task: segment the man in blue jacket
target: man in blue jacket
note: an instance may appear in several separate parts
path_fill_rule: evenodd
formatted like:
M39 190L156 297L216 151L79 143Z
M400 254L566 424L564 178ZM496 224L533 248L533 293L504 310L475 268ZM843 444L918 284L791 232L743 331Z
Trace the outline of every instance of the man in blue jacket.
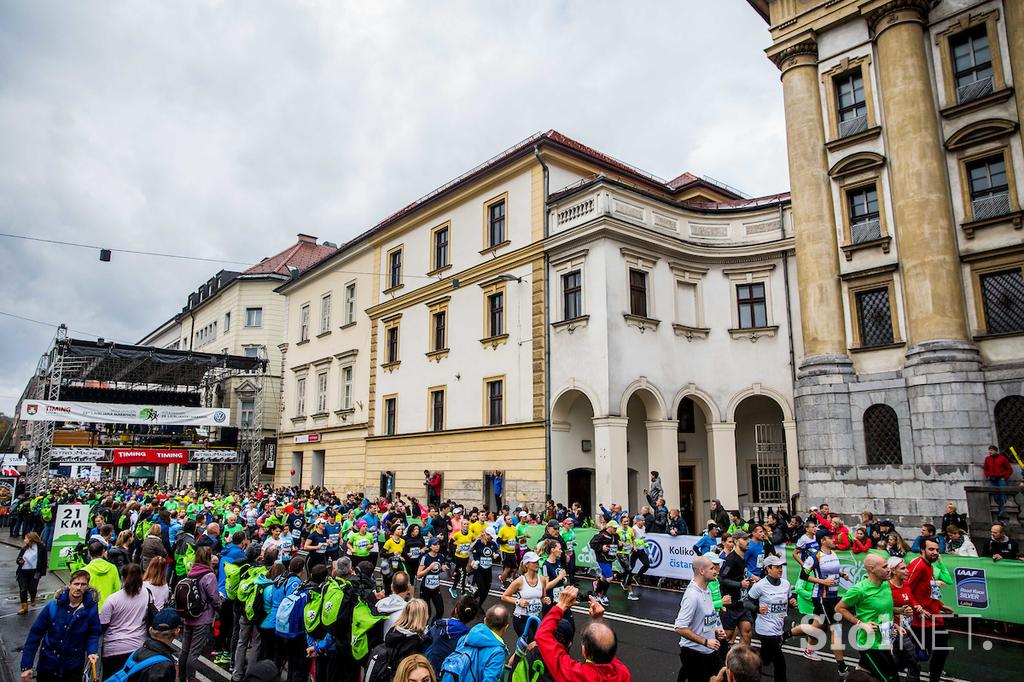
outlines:
M214 662L220 664L230 664L234 646L237 642L238 624L234 614L235 602L227 599L225 565L245 562L248 539L243 531L237 531L230 537L230 543L221 551L218 567L218 589L222 603L219 616L221 622L220 633L215 643L217 651Z
M461 669L460 679L469 679L479 682L498 682L502 677L508 652L503 639L511 621L508 609L502 605L494 605L486 612L483 623L477 624L459 642L454 652L448 657L442 669L446 670L452 661L467 667ZM441 682L449 682L454 678L451 673L446 672L442 675Z
M21 682L31 682L37 650L39 654L36 670L38 682L80 682L86 660L93 664L97 661L102 630L99 617L97 596L89 587L89 574L83 569L72 574L67 589L57 594L52 602L42 609L31 627L23 648L21 663Z

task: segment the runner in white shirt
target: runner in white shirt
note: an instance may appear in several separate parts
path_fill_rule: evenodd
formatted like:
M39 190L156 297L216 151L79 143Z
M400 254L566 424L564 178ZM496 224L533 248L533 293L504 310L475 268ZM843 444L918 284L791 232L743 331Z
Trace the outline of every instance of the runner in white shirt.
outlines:
M764 561L765 579L760 580L752 585L747 595L748 599L757 605L756 612L755 631L761 640L761 656L763 664L771 664L774 669L774 678L776 682L783 682L787 680L785 659L782 649L783 640L790 635L786 627L785 620L790 606L796 606L796 600L792 595L792 588L783 575L784 559L774 555L766 555ZM793 633L798 634L799 628L795 628Z
M709 583L717 579L721 559L712 553L694 558L692 566L694 577L684 593L674 625L675 632L680 635L680 656L682 668L676 682L706 682L722 668L721 641L725 639L725 633L708 587Z

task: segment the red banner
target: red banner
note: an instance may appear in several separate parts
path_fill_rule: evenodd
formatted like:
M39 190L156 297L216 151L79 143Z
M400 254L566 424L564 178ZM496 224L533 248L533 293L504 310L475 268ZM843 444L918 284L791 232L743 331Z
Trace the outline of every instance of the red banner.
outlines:
M144 449L115 449L111 452L113 456L112 465L155 464L188 464L188 451L184 449Z

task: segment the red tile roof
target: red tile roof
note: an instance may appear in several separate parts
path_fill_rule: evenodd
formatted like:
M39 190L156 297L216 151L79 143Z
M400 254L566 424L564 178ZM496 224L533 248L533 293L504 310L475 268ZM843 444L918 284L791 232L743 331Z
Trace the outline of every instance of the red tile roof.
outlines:
M297 268L300 273L313 266L336 252L338 247L315 243L317 238L299 233L297 242L285 250L264 260L244 271L245 275L260 274L274 274L290 276L290 267Z
M699 180L698 177L688 172L685 172L671 180L666 184L673 189L677 189L695 182Z

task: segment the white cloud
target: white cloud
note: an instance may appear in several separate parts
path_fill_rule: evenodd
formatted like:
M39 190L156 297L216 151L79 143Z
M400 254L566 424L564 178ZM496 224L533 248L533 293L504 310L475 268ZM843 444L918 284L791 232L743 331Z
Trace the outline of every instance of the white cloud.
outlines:
M755 195L787 189L781 90L777 72L762 53L770 38L762 20L742 2L369 2L163 2L107 4L25 1L0 6L0 215L5 231L109 246L183 253L253 262L288 245L299 230L338 242L354 236L396 209L536 131L552 128L664 178L686 171L711 175ZM96 252L0 239L0 309L133 342L182 307L186 295L218 266L115 254L112 263L99 263ZM51 329L0 317L0 407L9 411L53 333Z

